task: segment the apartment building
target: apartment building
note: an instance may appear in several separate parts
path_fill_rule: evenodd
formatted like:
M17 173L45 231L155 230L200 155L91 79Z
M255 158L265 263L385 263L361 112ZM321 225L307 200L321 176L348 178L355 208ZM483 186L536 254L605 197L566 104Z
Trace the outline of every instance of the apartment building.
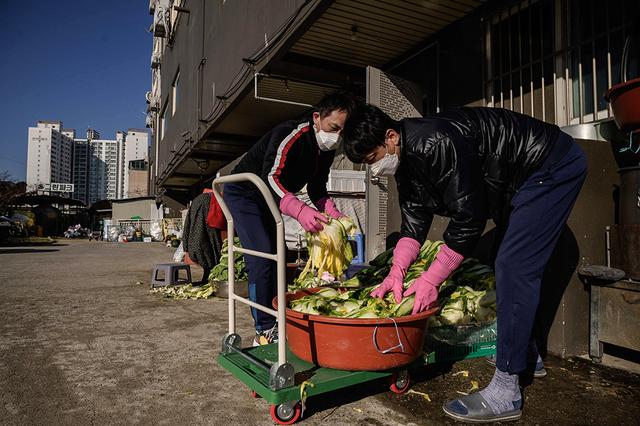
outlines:
M37 122L37 126L28 128L28 151L26 179L28 189L33 190L52 183L72 183L72 173L73 131L62 129L62 121L46 121L42 120Z
M118 130L115 140L102 139L99 132L94 129L87 129L86 138L77 138L75 129L63 129L61 121L39 121L36 127L29 127L27 176L29 190L46 189L49 183L74 183L73 193L65 194L89 205L99 200L108 199L126 198L128 193L129 163L135 160L148 161L148 138L145 130L131 129L129 133ZM137 177L136 192L142 191Z

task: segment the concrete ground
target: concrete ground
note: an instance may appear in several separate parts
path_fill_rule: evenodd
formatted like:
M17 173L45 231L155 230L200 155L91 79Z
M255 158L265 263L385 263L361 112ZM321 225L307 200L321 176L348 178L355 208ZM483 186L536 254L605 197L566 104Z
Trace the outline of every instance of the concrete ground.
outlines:
M214 361L227 325L226 299L175 301L148 293L151 267L154 263L171 260L172 250L158 243L115 243L62 240L55 246L0 248L0 424L208 424L251 425L272 424L265 400L252 398L248 389ZM381 381L309 399L303 424L396 425L454 424L441 411L442 402L489 381L493 368L478 358L446 366L423 368L414 372L413 392L400 396L388 392L387 384ZM595 365L580 359L563 360L551 357L548 361L549 377L536 381L525 389L526 404L522 424L636 425L635 410L640 400L640 375ZM238 317L240 334L248 341L252 335L248 309L242 308Z

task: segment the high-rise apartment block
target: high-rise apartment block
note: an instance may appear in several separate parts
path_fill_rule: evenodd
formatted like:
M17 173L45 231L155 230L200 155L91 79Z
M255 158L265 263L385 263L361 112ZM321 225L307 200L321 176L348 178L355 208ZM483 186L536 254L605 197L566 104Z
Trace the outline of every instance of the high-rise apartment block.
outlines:
M131 129L127 132L117 131L115 140L101 139L99 132L88 128L85 138L76 138L75 129L62 129L62 123L58 121L39 121L36 127L29 127L27 182L29 190L44 188L50 183L74 183L74 194L66 194L89 205L99 200L105 199L128 198L130 192L137 196L146 195L140 184L140 177L136 178L135 191L129 191L129 163L133 161L148 162L148 136L145 130Z
M72 183L72 166L73 138L68 135L73 135L73 131L62 129L62 121L38 121L37 126L29 128L28 139L27 187L35 190L40 184L61 183Z

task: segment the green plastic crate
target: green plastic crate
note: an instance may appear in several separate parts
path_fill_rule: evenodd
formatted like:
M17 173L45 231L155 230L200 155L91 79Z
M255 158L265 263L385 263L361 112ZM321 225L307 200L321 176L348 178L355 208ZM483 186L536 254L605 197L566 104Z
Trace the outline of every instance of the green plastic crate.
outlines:
M496 323L494 322L489 324L468 326L450 327L446 326L440 327L429 328L426 335L424 351L424 358L425 364L432 364L458 361L464 359L490 356L495 355L497 346L497 336Z

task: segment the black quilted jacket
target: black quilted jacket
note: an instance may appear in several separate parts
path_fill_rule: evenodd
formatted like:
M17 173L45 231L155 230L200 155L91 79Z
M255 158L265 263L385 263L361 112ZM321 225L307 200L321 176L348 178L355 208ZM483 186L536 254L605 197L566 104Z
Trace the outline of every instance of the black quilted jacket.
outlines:
M399 189L402 219L401 236L408 236L421 242L425 240L434 214L451 218L444 235L445 243L457 252L467 256L472 252L490 217L499 224L505 221L512 197L531 173L541 166L558 138L560 131L558 127L521 114L498 108L459 108L448 112L424 118L401 119L401 150L399 167L395 175Z

